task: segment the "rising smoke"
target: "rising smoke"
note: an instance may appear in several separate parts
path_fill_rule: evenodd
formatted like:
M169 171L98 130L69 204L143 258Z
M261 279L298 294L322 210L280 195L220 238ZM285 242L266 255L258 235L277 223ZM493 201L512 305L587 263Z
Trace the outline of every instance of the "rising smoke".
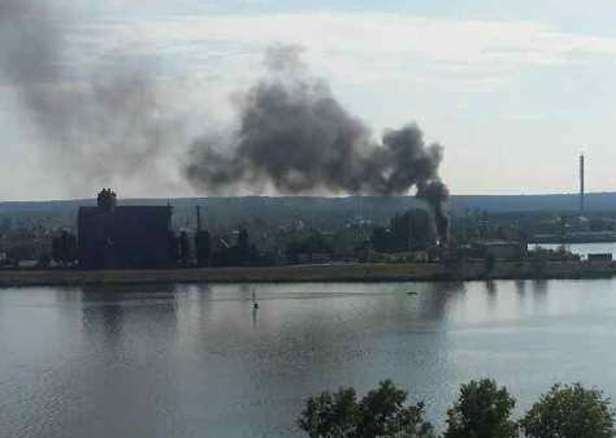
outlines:
M162 116L162 103L152 81L142 67L114 58L112 63L99 62L90 68L83 68L81 60L70 49L64 30L69 21L52 3L41 0L0 0L0 80L4 79L14 89L23 109L39 140L43 160L46 165L57 172L70 192L83 195L83 188L148 177L154 180L166 180L163 159L169 146L178 139L179 124Z
M237 194L249 188L253 193L273 190L282 194L299 194L320 192L377 195L406 194L412 189L433 208L440 238L446 239L448 222L444 207L449 192L437 174L444 150L437 144L427 144L415 123L385 132L380 141L375 141L369 128L337 101L326 82L313 76L302 63L297 49L283 46L270 49L266 55L267 75L237 99L238 126L232 134L218 135L208 132L190 145L180 172L193 187L207 193ZM69 25L48 0L0 0L0 79L9 80L40 140L42 157L51 168L59 172L68 189L80 195L84 187L143 181L141 187L161 187L170 185L169 164L178 162L168 151L183 143L183 123L167 116L170 102L162 98L147 71L114 58L112 63L83 68L71 49L63 29Z
M408 124L399 129L386 131L380 142L374 141L369 128L360 120L352 115L336 100L327 83L313 76L300 61L297 48L277 47L267 52L266 61L268 75L245 93L239 104L239 126L231 138L203 138L193 143L185 172L190 182L197 187L211 192L232 193L245 186L257 191L272 186L278 193L295 194L325 191L332 193L379 195L405 194L416 187L418 197L425 200L434 210L439 238L447 240L448 221L444 206L449 192L437 173L443 156L443 148L437 144L427 145L419 128L414 124Z

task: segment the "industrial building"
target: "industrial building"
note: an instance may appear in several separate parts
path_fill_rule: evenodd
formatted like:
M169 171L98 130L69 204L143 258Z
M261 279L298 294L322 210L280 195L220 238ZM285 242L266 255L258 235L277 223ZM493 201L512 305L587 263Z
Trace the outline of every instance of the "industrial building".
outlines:
M109 189L104 189L99 193L96 207L80 207L78 214L78 247L80 267L88 269L155 269L168 267L173 263L171 222L172 210L171 206L117 206L116 194Z
M488 241L479 241L472 244L472 249L475 255L481 258L485 258L490 256L497 260L520 260L526 252L525 245L515 242L499 240L490 240Z

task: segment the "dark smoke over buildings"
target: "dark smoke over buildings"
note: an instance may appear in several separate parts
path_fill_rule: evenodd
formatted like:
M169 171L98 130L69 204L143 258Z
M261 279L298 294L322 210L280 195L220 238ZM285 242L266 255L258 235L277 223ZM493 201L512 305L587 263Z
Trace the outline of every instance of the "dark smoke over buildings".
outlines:
M56 171L74 194L83 194L83 185L90 186L112 183L116 179L123 181L145 177L165 178L158 171L163 165L159 160L167 146L176 140L178 131L176 123L162 117L160 98L154 89L154 85L142 69L116 59L109 63L101 62L86 68L80 58L72 51L64 29L74 23L62 14L58 8L52 8L52 0L0 0L0 82L7 84L14 90L25 114L25 120L34 130L41 148L41 158L50 170Z
M375 141L369 129L362 121L350 114L335 98L326 82L312 76L298 59L298 50L291 48L280 47L270 50L266 58L269 75L246 92L239 104L239 126L232 137L223 139L205 138L193 143L186 174L190 182L197 187L208 191L228 194L247 187L254 191L272 188L280 193L293 194L321 192L378 195L406 194L412 189L434 209L440 239L446 241L448 222L444 207L449 191L439 178L438 169L443 157L443 148L437 144L427 145L419 128L414 124L405 125L399 129L386 131L380 141Z
M38 136L42 160L75 195L97 186L126 186L134 182L145 191L168 190L178 172L198 192L233 194L249 191L253 193L275 191L282 194L324 193L382 195L406 194L413 189L434 209L439 234L446 239L447 219L443 206L449 193L437 174L444 152L439 144L426 144L418 127L414 123L387 132L377 141L368 127L338 102L326 82L314 77L300 61L297 48L281 47L271 49L266 56L267 75L236 100L238 121L231 134L216 135L209 129L188 148L188 155L179 160L186 152L185 121L169 116L171 105L158 90L149 66L140 58L132 63L117 57L84 63L64 30L76 24L62 15L51 0L0 0L0 80L14 90L28 121Z

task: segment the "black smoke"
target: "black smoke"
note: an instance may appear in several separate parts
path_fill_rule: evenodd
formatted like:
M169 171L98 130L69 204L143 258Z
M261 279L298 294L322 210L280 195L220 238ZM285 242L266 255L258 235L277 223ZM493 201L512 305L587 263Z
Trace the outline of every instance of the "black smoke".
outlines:
M337 101L326 82L311 75L298 59L298 50L286 47L277 47L269 51L266 57L268 75L247 91L239 101L239 120L237 129L229 138L204 138L193 143L185 173L189 181L197 188L216 193L234 193L239 190L261 191L272 187L277 193L292 194L320 192L377 195L392 195L407 194L412 189L433 208L440 240L445 242L447 237L448 220L444 205L448 197L448 189L439 177L438 170L443 157L443 148L437 144L426 144L420 129L413 123L385 132L380 141L375 141L369 128L359 119L351 114Z
M386 131L378 141L362 121L348 112L332 93L327 82L313 76L300 61L298 50L286 47L276 47L266 55L267 76L243 93L237 101L238 124L231 134L215 136L210 132L191 144L180 172L193 187L208 193L266 192L272 190L282 194L335 193L382 195L407 194L413 189L433 207L441 237L446 238L447 221L444 206L448 191L437 174L444 150L437 144L426 144L419 128L411 123L398 129ZM171 104L158 90L151 71L154 67L137 56L137 62L130 62L114 56L84 65L82 52L75 52L75 35L64 30L80 26L60 12L53 0L0 0L0 81L14 90L28 121L35 128L43 161L74 194L81 194L95 187L135 183L146 190L167 188L176 181L169 177L177 168L176 146L184 145L183 122L169 116Z
M417 187L417 197L427 202L433 210L435 218L435 223L441 246L442 245L447 245L449 241L449 216L446 210L446 202L449 196L449 189L441 180L434 180L426 183L419 183Z
M107 59L98 60L85 68L83 58L87 53L76 54L74 41L70 41L66 28L82 24L69 19L51 0L0 0L0 81L14 90L25 116L24 120L34 129L41 152L41 157L48 169L55 171L72 194L83 195L84 186L90 188L122 181L136 181L138 186L145 187L154 180L166 179L165 164L161 161L166 151L178 138L179 124L163 115L164 105L148 70L153 66L143 62L133 63L112 55ZM139 184L139 178L150 179L149 183Z

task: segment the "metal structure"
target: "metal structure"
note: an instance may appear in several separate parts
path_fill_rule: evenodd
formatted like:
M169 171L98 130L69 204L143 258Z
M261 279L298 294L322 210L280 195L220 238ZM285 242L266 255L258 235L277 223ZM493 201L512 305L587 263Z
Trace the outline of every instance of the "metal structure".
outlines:
M580 189L580 215L584 217L585 211L585 158L583 154L581 154L579 160L579 167Z

